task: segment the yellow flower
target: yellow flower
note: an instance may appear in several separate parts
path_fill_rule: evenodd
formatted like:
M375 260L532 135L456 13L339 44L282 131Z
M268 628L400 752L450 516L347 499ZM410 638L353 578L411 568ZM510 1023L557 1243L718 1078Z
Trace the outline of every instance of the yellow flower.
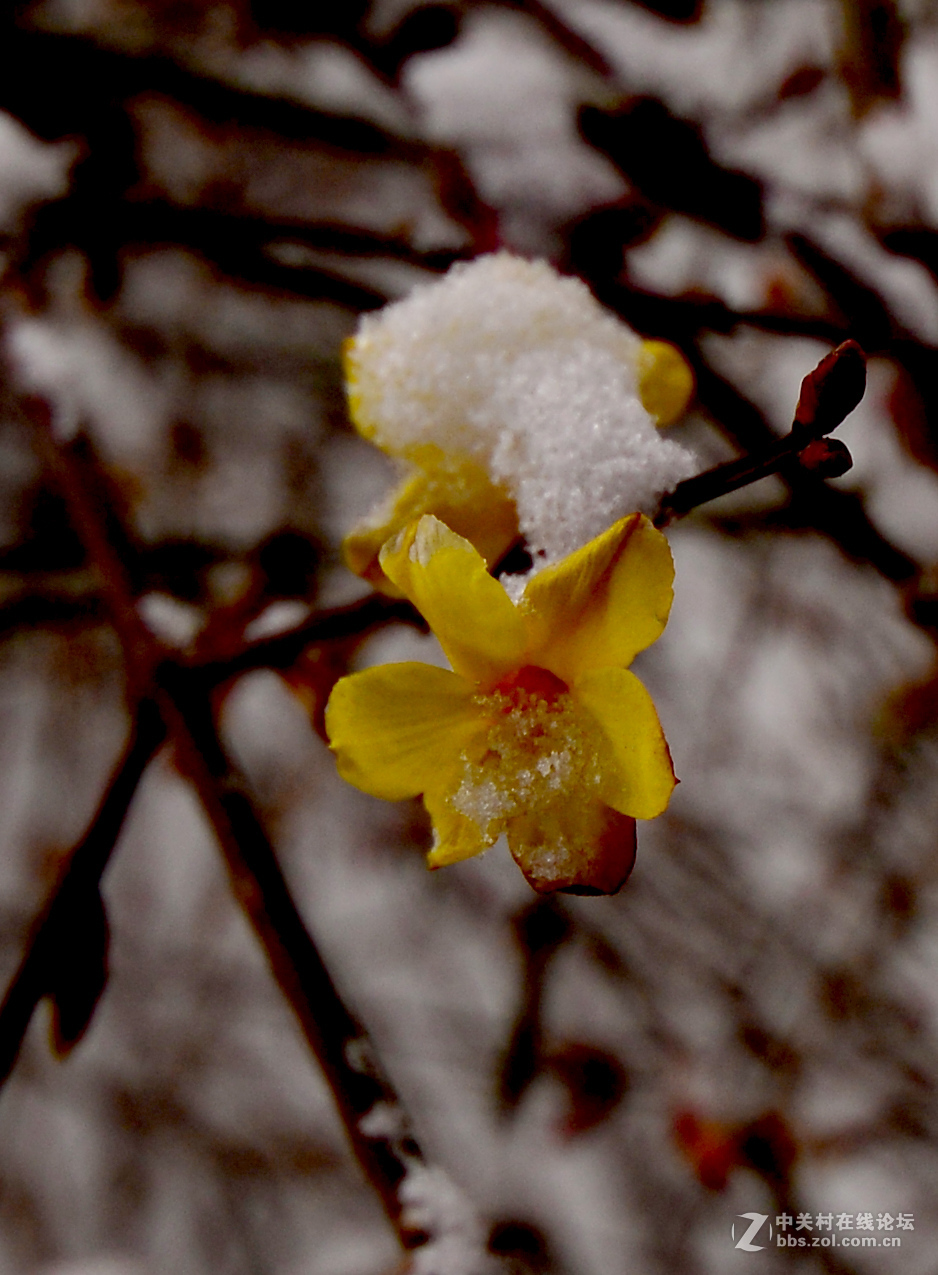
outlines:
M407 462L414 468L376 509L347 535L342 546L345 563L356 574L368 580L376 590L398 597L400 592L381 569L378 556L384 543L410 522L429 513L469 540L489 563L496 564L519 537L518 516L514 501L505 486L493 483L484 465L469 457L446 451L433 444L392 449L386 443L378 443L385 452ZM684 413L695 389L692 371L677 348L662 341L642 341L637 360L638 391L643 405L659 427L672 423ZM375 401L361 389L369 358L369 341L354 337L344 344L343 359L351 420L360 435L371 442L379 438L380 401Z
M450 661L452 671L413 662L373 667L338 681L326 709L326 728L341 776L367 793L393 801L421 794L434 824L435 842L427 861L433 869L484 851L505 831L515 859L535 889L611 893L622 885L634 862L634 819L651 819L664 811L676 782L667 746L650 695L626 666L664 630L672 598L673 567L667 541L644 516L634 513L568 557L532 576L518 604L514 603L473 546L434 517L423 515L384 547L379 558L385 574L424 615Z

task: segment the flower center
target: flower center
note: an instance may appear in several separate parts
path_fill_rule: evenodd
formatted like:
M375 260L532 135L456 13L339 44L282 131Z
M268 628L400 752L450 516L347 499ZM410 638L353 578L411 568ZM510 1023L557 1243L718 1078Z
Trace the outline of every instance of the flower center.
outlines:
M560 696L568 693L568 685L548 670L537 666L527 665L504 677L496 686L493 692L515 700L525 696L538 698L550 703L557 700Z
M595 792L601 781L600 748L596 730L577 706L565 683L548 670L527 665L502 680L492 691L476 698L491 725L482 757L465 756L462 783L450 799L455 810L473 820L487 838L497 836L513 816L539 811L574 792L580 797Z

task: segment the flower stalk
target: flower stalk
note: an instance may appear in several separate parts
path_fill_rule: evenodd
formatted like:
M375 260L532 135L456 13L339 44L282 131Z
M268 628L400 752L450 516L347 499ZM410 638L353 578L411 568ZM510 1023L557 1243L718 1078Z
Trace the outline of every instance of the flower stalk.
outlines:
M672 493L663 499L653 522L659 529L700 505L744 487L793 465L822 478L838 477L850 469L853 462L848 449L842 442L827 437L861 401L866 386L866 359L861 347L854 341L848 340L835 348L804 378L791 429L788 434L768 447L764 452L724 463L678 484Z

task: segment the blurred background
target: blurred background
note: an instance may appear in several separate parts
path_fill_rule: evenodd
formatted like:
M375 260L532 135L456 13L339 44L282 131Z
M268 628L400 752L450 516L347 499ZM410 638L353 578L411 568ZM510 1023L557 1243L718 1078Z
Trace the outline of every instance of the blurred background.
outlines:
M430 832L420 803L382 804L342 784L317 729L330 684L350 666L432 656L433 638L390 618L317 644L280 671L255 667L213 695L223 742L244 775L299 909L410 1111L422 1146L480 1212L495 1269L570 1275L778 1270L932 1273L938 1226L938 664L938 4L930 0L508 0L412 4L411 0L43 0L5 5L0 22L0 210L5 378L0 419L0 960L9 985L56 881L91 820L130 732L129 696L105 587L18 404L27 392L52 404L57 434L110 491L113 539L145 625L170 650L224 660L243 643L292 630L368 591L340 565L340 538L390 485L391 466L348 425L339 356L358 316L465 259L503 246L577 274L639 333L678 343L696 370L698 397L675 433L707 465L759 447L788 428L801 379L833 344L853 336L870 355L868 395L839 432L856 463L842 479L773 478L699 510L669 531L677 566L675 611L664 637L635 664L656 701L682 782L666 816L640 827L637 869L617 898L537 900L503 848L431 876L423 866ZM0 1270L11 1275L388 1275L408 1269L394 1232L349 1149L329 1091L235 897L203 805L167 747L146 768L102 883L111 936L108 981L83 1039L57 1059L43 1000L0 1098ZM859 1249L734 1249L748 1212L912 1216L900 1249ZM434 1275L473 1275L455 1256Z

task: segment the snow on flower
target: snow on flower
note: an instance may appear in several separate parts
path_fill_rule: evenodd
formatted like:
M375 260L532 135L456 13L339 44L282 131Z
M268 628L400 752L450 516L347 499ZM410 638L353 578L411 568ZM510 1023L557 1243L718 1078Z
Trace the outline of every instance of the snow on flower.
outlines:
M521 531L537 563L558 561L630 511L652 513L662 495L696 470L692 454L655 428L681 415L693 389L692 374L678 351L663 342L645 342L598 304L581 280L560 276L547 264L501 252L456 265L439 281L417 287L409 297L365 318L345 354L351 415L358 431L389 454L410 463L411 471L397 491L345 540L346 562L380 588L387 587L377 563L381 545L411 519L430 512L470 540L490 562L497 561Z
M569 556L533 574L516 604L471 544L434 517L425 514L383 547L380 564L390 580L424 615L450 662L452 671L414 662L377 666L339 680L326 707L326 727L341 776L364 791L391 801L421 795L434 824L435 841L427 862L434 869L480 853L506 832L512 854L534 889L610 893L622 886L635 858L635 818L650 819L664 812L676 782L667 745L649 694L627 667L637 653L657 639L666 624L672 597L673 566L667 542L643 515L633 513Z

